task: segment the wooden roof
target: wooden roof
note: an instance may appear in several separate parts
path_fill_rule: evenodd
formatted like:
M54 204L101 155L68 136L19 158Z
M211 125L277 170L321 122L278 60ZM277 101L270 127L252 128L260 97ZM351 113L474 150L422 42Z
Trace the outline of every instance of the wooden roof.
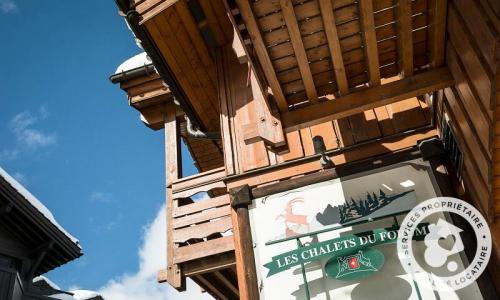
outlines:
M352 89L362 86L374 86L380 84L381 78L387 78L401 73L407 76L418 70L426 69L429 62L428 31L430 22L428 0L375 0L341 0L337 1L321 0L281 0L253 1L235 0L234 5L235 21L241 25L243 37L251 41L257 57L281 111L286 111L292 106L306 102L313 103L326 96L330 98L349 93Z
M401 79L426 70L442 66L444 61L444 29L446 18L446 2L437 0L261 0L256 1L236 0L135 0L133 6L142 16L141 24L146 28L201 122L209 130L219 130L219 111L216 62L213 49L240 39L252 65L265 87L269 86L271 94L281 113L345 96L361 89L371 88L381 85L381 79L400 75ZM432 86L433 91L441 86Z

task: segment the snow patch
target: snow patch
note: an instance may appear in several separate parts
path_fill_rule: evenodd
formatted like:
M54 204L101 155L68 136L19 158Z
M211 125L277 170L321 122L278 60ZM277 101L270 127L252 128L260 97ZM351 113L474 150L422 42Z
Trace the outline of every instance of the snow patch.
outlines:
M136 55L128 59L121 64L119 66L114 73L117 74L122 72L126 72L143 66L152 64L152 62L146 52L142 52L142 53Z
M78 239L77 239L66 231L56 220L50 210L46 207L33 195L27 190L15 179L7 173L4 169L0 167L0 176L3 178L21 195L36 209L47 219L55 226L64 234L75 244L81 249L81 247Z

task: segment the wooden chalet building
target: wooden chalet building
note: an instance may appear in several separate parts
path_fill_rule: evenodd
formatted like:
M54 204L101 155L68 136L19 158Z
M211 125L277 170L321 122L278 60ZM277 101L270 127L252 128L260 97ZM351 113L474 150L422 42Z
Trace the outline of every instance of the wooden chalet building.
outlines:
M42 275L79 257L83 254L79 241L58 224L51 212L34 196L0 167L0 300L45 300L56 299L75 300L72 293L61 290ZM103 300L100 298L78 297L82 300Z
M500 0L117 0L118 8L146 53L126 62L110 79L128 94L128 103L139 111L141 119L151 129L165 131L167 224L167 266L158 272L158 279L182 291L188 276L217 299L404 299L497 299L500 283L500 122ZM328 234L338 237L340 233L325 230L311 234L312 227L357 220L348 230L355 232L389 226L402 220L405 211L393 208L402 203L420 202L434 196L456 196L472 204L485 216L491 229L493 249L487 271L473 284L459 291L438 291L427 294L418 288L426 280L405 277L393 245L380 246L386 261L383 268L367 279L346 281L332 279L324 260L300 265L275 275L267 275L268 262L281 252L313 246L325 240ZM184 141L200 173L182 178L180 146ZM470 238L471 229L461 234L467 255L457 258L459 268L465 268L474 254L475 237ZM392 214L372 222L375 208L391 208ZM311 215L316 206L328 200L326 209ZM449 220L459 226L460 220Z

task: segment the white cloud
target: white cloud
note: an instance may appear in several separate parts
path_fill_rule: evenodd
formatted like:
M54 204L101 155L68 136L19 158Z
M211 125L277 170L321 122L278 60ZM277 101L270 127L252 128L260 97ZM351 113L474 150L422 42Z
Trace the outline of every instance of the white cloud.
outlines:
M39 123L49 117L49 113L46 107L42 105L34 114L30 111L24 111L14 116L9 122L8 126L14 137L16 144L6 149L0 149L0 161L4 161L13 160L19 157L20 154L27 152L32 151L51 146L57 143L57 137L55 133L46 133L34 127ZM0 6L3 2L0 0Z
M43 105L36 114L32 114L31 112L27 111L18 114L13 117L10 122L9 126L15 137L18 143L22 146L28 147L31 149L36 149L42 147L46 147L52 145L56 143L57 139L55 134L48 134L32 127L41 120L47 119L48 115L48 111Z
M166 243L166 219L165 206L163 206L158 213L153 222L144 228L144 240L138 254L140 261L138 273L132 274L124 274L117 278L111 280L98 291L107 300L126 300L130 299L139 300L148 300L152 299L159 300L180 300L203 299L214 299L206 293L201 293L200 288L188 279L187 291L182 293L178 292L166 283L160 284L156 282L156 275L158 270L166 267L166 251L165 247Z
M0 161L6 161L16 159L19 153L19 150L15 149L3 149L5 150L0 150Z
M97 192L93 192L90 196L90 200L94 202L107 203L111 202L113 199L112 194L107 192L101 192L95 191Z
M18 8L15 2L11 0L0 0L0 10L3 13L7 14L8 13L13 13L18 11Z

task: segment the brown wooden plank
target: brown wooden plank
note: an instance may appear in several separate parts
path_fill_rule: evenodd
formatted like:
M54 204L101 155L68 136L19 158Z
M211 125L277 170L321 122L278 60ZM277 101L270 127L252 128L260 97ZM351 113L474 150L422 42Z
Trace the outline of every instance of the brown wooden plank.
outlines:
M340 95L348 93L349 88L345 71L344 66L337 29L335 19L333 12L333 8L331 0L319 0L319 3L324 26L330 52L330 56L333 66L335 73L335 79Z
M211 281L205 278L205 275L196 275L195 278L200 281L202 285L206 287L208 290L216 295L217 299L225 300L229 300L230 298L221 291L219 286L215 286Z
M405 131L409 129L416 128L426 125L428 123L423 112L419 102L417 98L414 97L400 101L399 101L387 106L387 108L392 119L393 125L396 131L396 132L400 132Z
M368 110L361 113L356 114L349 117L349 121L351 126L353 136L355 143L357 143L376 138L380 137L381 133L378 124L378 120L376 117L374 110Z
M377 118L381 133L383 136L387 136L391 135L395 133L395 130L388 112L387 106L382 106L374 109L375 114Z
M304 84L307 96L309 101L313 103L317 102L318 98L315 86L307 57L301 35L299 30L297 21L292 2L289 0L281 0L280 4L286 25L289 32L290 38L302 77Z
M490 72L489 68L485 68L474 49L473 45L470 41L471 36L467 33L463 22L455 9L451 6L449 7L448 28L451 42L460 55L460 59L464 66L470 80L472 86L486 109L491 109L494 105L492 102L492 79L493 75Z
M226 216L216 220L193 226L173 230L173 243L183 243L191 239L202 239L207 237L216 233L222 233L226 232L232 228L232 222L230 217Z
M456 125L456 133L462 136L463 141L467 141L467 145L461 145L461 147L468 147L472 156L470 159L474 161L478 168L484 181L488 183L488 176L491 163L491 158L483 147L476 133L469 116L463 109L464 108L456 91L453 87L445 89L447 110L453 118L452 120Z
M173 216L177 218L178 217L191 214L197 213L211 208L215 208L223 206L229 204L229 196L227 195L223 195L208 199L181 206L177 206L173 211Z
M301 128L344 117L370 109L427 93L450 86L454 82L450 72L447 68L440 68L409 77L395 82L363 90L329 101L322 102L282 114L282 119L283 125L286 131L293 131Z
M334 121L335 126L336 124L337 131L342 147L344 147L349 146L354 144L354 138L352 134L352 129L349 121L349 117L345 117Z
M430 21L429 34L429 43L430 63L433 68L439 67L443 65L445 61L445 36L446 26L447 4L447 0L430 0L429 17Z
M218 45L221 46L228 42L218 20L218 18L214 10L212 2L218 2L218 0L215 1L211 0L200 0L198 1L204 13L209 24L215 39Z
M473 120L474 127L485 149L489 149L489 129L492 122L488 113L488 112L483 109L484 107L479 99L475 96L470 87L467 78L465 77L463 67L459 61L458 56L451 44L448 44L447 51L447 62L456 82L456 87L462 103Z
M454 5L459 12L477 44L479 50L486 61L487 61L491 71L493 72L496 64L495 59L495 53L498 46L498 41L497 34L488 23L488 19L483 14L480 7L480 4L474 1L460 0L453 1Z
M233 236L226 236L219 238L215 239L204 242L198 243L177 248L174 251L174 263L178 263L177 264L196 259L203 257L208 257L217 254L232 251L234 250L234 243Z
M168 16L173 17L178 16L178 20L182 22L187 33L189 37L194 49L198 54L202 61L204 66L209 70L209 75L211 80L216 87L217 81L215 71L215 67L214 60L211 58L210 53L193 16L192 16L185 0L177 2L174 7L176 14L172 13ZM174 33L183 34L180 32L174 31Z
M262 141L274 147L284 146L285 142L285 136L281 126L281 122L275 109L273 109L272 105L269 101L269 97L267 97L267 90L263 91L259 84L254 70L250 70L250 81L253 100L252 104L255 110L255 114L258 120L244 124L243 124L243 137L246 144Z
M232 55L227 70L231 85L231 105L232 109L231 114L234 131L234 143L236 146L235 152L238 152L238 161L240 168L240 172L269 165L270 163L267 150L264 141L257 141L248 145L244 140L245 136L245 124L260 122L260 117L256 112L255 102L253 101L251 87L248 86L248 65L244 64L239 64L235 55Z
M332 122L330 121L331 122L326 122L321 124L315 125L310 127L310 137L311 141L315 136L321 136L323 139L326 149L327 150L331 150L336 148L339 146L338 143L337 138L334 127Z
M209 221L218 218L230 215L230 209L229 204L218 208L189 215L182 217L175 218L173 221L173 228L176 229L184 227ZM202 226L204 225L199 225Z
M370 80L370 85L375 86L380 84L380 74L378 56L377 42L376 37L373 10L373 5L372 0L359 0L359 6L361 22L363 30L363 36L365 52L366 62Z
M235 287L233 283L225 276L219 271L215 271L214 274L217 279L221 282L222 282L224 286L237 296L239 297L239 292L237 287Z
M339 153L333 154L330 157L335 165L345 164L347 162L353 162L362 159L400 150L409 148L415 146L417 141L438 135L436 129L432 129L413 134L405 137L389 138L382 141L376 141L360 147L356 147ZM320 170L321 168L318 160L315 158L307 161L301 161L300 165L296 164L277 165L271 170L267 169L265 173L260 172L256 172L235 178L228 181L228 188L236 187L243 184L247 184L252 187L303 174Z
M397 24L398 32L398 46L399 60L398 58L400 72L402 76L408 76L413 74L413 52L412 29L412 17L411 0L399 0L399 5L397 5L397 9L398 20Z
M248 1L240 0L235 0L240 10L241 14L251 38L256 53L263 68L264 73L273 92L273 96L276 101L280 111L288 111L288 105L276 76L273 66L263 40L257 23L253 14L252 9Z
M165 124L165 146L166 164L165 168L166 176L166 199L167 221L167 242L165 255L167 255L167 281L175 288L179 290L185 290L185 278L182 277L179 266L174 261L173 253L175 248L173 237L173 210L177 203L172 196L172 190L170 186L172 182L179 178L182 172L180 168L181 159L180 156L180 144L179 129L176 117L176 110L175 105L172 101L166 104Z
M288 132L286 135L287 146L288 146L286 150L278 152L277 155L277 162L279 163L303 157L304 154L299 131L296 131L292 132Z

